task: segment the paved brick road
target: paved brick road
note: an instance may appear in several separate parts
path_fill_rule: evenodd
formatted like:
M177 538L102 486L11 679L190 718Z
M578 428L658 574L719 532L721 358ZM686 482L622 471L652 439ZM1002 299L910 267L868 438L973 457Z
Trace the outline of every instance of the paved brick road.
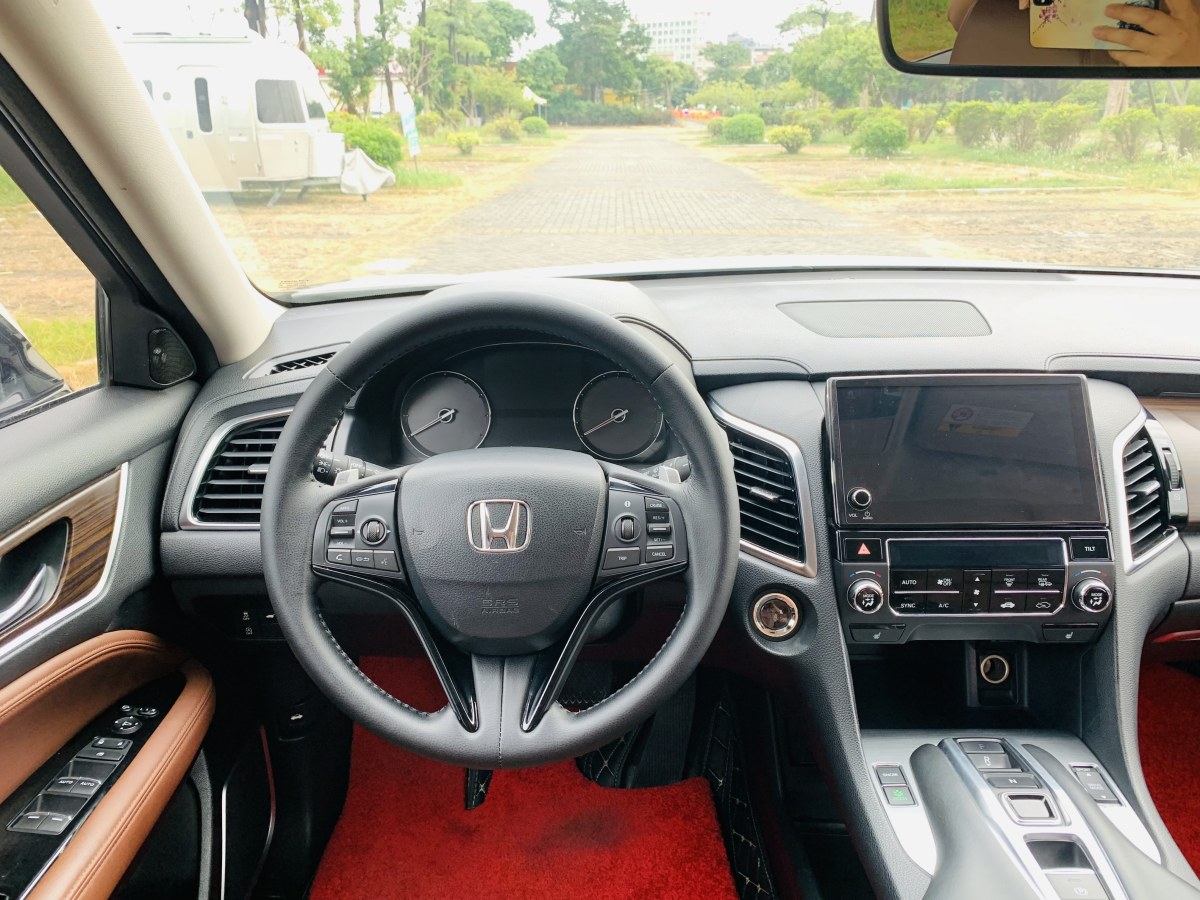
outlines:
M531 170L524 182L453 217L417 249L413 271L456 273L519 268L671 258L788 254L857 254L922 255L915 243L875 235L867 223L814 203L791 197L740 169L714 161L660 129L599 129L583 134L548 161Z

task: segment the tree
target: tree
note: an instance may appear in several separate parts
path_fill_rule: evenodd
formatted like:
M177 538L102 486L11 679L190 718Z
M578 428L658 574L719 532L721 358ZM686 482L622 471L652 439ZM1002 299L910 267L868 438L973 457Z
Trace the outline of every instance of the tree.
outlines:
M802 9L792 13L777 26L780 33L785 35L792 32L808 33L824 31L829 25L840 22L844 24L856 20L853 14L837 11L829 0L817 0Z
M485 0L477 18L477 28L479 35L488 46L490 58L494 61L508 60L513 56L514 45L532 36L536 30L535 21L529 13L515 7L507 0Z
M264 0L244 0L244 16L250 29L265 37L267 33L267 11Z
M389 110L390 114L396 112L395 92L391 66L395 55L394 34L399 29L397 4L396 0L378 0L378 9L375 22L382 59L381 59Z
M800 40L793 51L793 71L796 79L825 94L839 107L859 102L864 93L875 103L880 103L885 93L900 85L900 76L888 66L879 50L878 37L873 26L860 20L853 23L835 22L821 31Z
M357 116L364 113L375 83L376 74L382 64L385 52L381 42L375 39L347 39L341 48L328 46L314 49L311 55L315 63L326 70L333 91L347 111Z
M710 44L703 48L702 55L714 65L706 75L706 81L726 82L739 80L751 62L751 49L739 42L729 42L724 44Z
M547 46L535 50L519 62L517 69L518 77L536 93L543 97L548 97L558 85L563 84L567 77L567 72L553 47Z
M281 20L288 17L296 28L298 49L308 54L310 46L318 46L325 43L328 30L340 24L341 6L338 0L274 0L273 5L276 14Z
M475 102L481 107L486 118L492 118L513 112L523 115L531 111L533 103L524 99L522 87L516 80L511 72L490 66L475 66L470 69L471 94Z
M566 68L571 82L584 88L592 101L601 101L605 87L622 91L631 89L636 82L639 58L649 50L649 38L644 28L633 21L627 7L622 3L609 0L550 0L549 24L558 30L561 38L556 47L558 57Z
M641 72L639 76L643 89L653 95L656 102L660 101L666 108L674 107L674 97L684 94L698 87L698 76L693 68L683 63L669 60L656 56L648 56L642 63Z

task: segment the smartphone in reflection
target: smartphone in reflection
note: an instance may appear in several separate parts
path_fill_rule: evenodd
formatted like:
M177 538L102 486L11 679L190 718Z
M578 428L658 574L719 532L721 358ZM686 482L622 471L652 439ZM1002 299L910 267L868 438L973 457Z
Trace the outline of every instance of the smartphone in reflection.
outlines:
M1106 16L1104 11L1110 0L1031 0L1029 8L1030 16L1030 42L1033 47L1051 49L1129 49L1121 45L1096 39L1092 34L1094 27L1104 25L1143 30L1139 26L1118 22ZM1128 5L1159 9L1159 0L1128 0Z

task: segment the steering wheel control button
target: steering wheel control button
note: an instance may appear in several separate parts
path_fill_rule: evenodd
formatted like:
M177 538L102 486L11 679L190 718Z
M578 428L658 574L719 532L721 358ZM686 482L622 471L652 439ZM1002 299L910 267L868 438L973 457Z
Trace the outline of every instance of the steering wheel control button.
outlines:
M338 526L329 528L329 536L332 538L353 538L355 534L355 528L352 526Z
M1076 584L1072 590L1072 600L1074 605L1083 612L1094 613L1099 613L1108 609L1112 599L1112 593L1109 587L1104 582L1097 578L1086 578Z
M122 716L114 721L112 727L112 731L119 735L128 735L133 734L140 730L143 724L140 718L133 716ZM90 757L98 759L107 759L107 757Z
M847 495L847 500L850 505L856 509L865 510L869 508L873 499L871 492L864 487L857 487L850 490Z
M794 600L787 595L779 592L772 592L763 595L757 599L752 609L752 621L759 634L771 640L783 640L794 634L800 623L800 611Z
M382 543L388 536L389 530L383 520L376 517L372 517L363 522L359 529L359 533L363 542L371 546L376 546Z
M671 544L648 544L646 552L646 562L650 563L670 561L674 556L674 546Z
M883 591L881 586L877 581L870 579L859 579L852 583L848 590L848 599L852 607L860 613L873 614L881 608L883 601Z
M881 538L863 538L845 537L843 541L843 562L882 562L884 558Z
M631 515L622 515L616 521L615 533L618 540L628 543L636 540L640 533L640 527L637 519Z
M374 567L377 570L393 572L398 572L399 568L397 558L395 552L391 551L383 551L378 550L373 551Z
M358 507L358 499L353 499L351 500L343 501L333 508L333 514L342 514L347 513L351 515L355 514Z
M352 534L356 520L356 516L354 512L343 513L333 512L330 518L330 534L332 535L337 529L346 528L350 528Z
M621 569L639 565L640 559L640 549L635 547L629 548L614 548L606 551L603 566L603 570Z
M351 552L351 562L354 568L361 568L374 569L374 559L373 552L369 550L355 550Z
M882 624L878 625L858 624L850 624L851 639L856 643L895 643L901 640L906 627L904 624Z
M658 524L647 524L647 533L652 537L663 538L669 537L672 532L672 526L668 523L662 523Z
M352 550L348 549L329 549L326 554L327 562L337 565L352 565L351 558Z

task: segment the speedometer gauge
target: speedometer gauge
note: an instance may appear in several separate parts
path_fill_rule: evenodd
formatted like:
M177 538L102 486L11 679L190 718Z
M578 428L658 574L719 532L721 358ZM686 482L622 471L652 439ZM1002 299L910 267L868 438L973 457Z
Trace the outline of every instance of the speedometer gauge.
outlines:
M409 388L401 403L401 426L406 440L420 455L431 456L455 450L473 449L481 445L487 435L491 422L490 404L482 390L473 380L457 372L441 371L424 376Z
M605 459L613 461L633 459L647 452L658 441L664 426L663 416L650 393L641 383L625 372L612 371L600 375L588 382L580 391L574 404L574 425L579 439L590 452Z

